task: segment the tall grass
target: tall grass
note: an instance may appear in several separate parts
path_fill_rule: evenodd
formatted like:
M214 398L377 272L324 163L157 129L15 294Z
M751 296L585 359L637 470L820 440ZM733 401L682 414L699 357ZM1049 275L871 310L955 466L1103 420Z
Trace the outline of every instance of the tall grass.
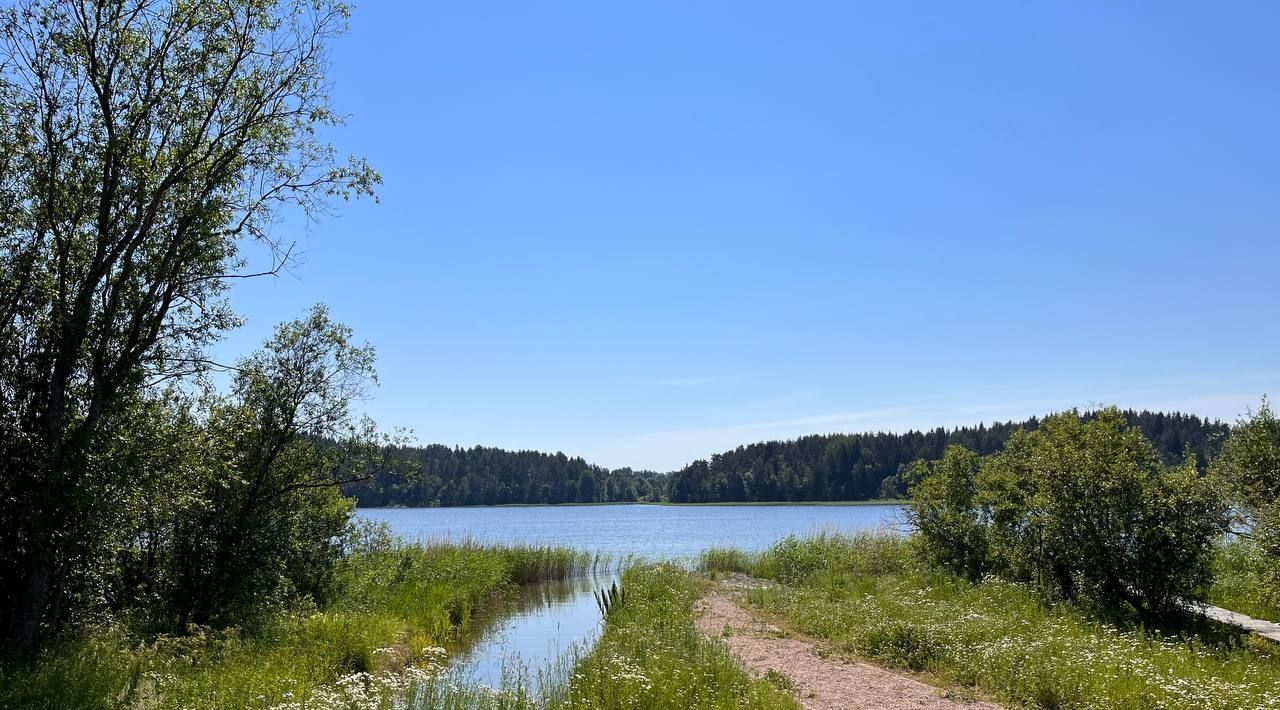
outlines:
M623 586L627 591L625 601L610 611L605 629L595 648L576 663L565 692L552 706L597 710L629 708L664 710L677 708L785 710L798 707L792 699L769 683L750 679L724 645L702 638L694 627L694 606L702 591L702 584L687 571L677 566L660 564L631 568L623 574Z
M1213 563L1214 583L1209 592L1208 601L1214 605L1257 618L1273 621L1280 621L1280 600L1268 578L1274 578L1276 571L1271 568L1271 563L1252 540L1240 538L1224 542L1218 550Z
M359 695L359 707L380 707L386 694L401 692L409 670L431 666L445 647L454 645L471 626L473 615L490 599L519 583L568 577L604 563L594 555L551 546L495 546L466 541L424 546L396 544L385 539L360 542L338 569L342 593L324 609L302 607L282 612L255 631L193 629L185 635L138 638L119 628L88 630L48 648L35 662L0 667L0 708L236 708L286 706L320 696L338 698ZM466 697L473 692L462 685L457 692Z
M1009 703L1037 708L1236 710L1240 708L1280 708L1280 649L1210 624L1162 631L1105 625L1072 606L1046 606L1030 589L992 578L976 584L922 566L911 553L911 541L893 537L824 535L812 538L790 538L747 560L752 571L783 584L748 592L749 601L804 633L829 641L835 649L905 668L932 673L946 682L978 688Z

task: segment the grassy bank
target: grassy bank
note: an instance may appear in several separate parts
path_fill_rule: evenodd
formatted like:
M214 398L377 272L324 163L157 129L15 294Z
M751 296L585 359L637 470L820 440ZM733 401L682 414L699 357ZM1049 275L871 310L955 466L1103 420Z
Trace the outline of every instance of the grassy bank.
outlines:
M556 702L561 707L606 710L626 708L658 709L683 708L725 709L732 708L785 709L798 707L787 694L765 681L752 681L735 661L724 645L703 639L694 628L694 604L702 593L703 583L685 570L669 565L655 565L632 568L624 574L625 603L610 615L604 633L594 649L576 663L565 696Z
M426 683L441 667L449 646L470 628L472 616L490 598L517 583L575 575L600 561L591 555L557 547L491 546L471 543L437 544L425 548L382 542L350 555L339 568L341 595L323 609L292 609L273 614L251 631L192 629L188 635L137 638L119 626L106 627L67 639L45 651L34 663L0 668L0 708L265 708L311 700L307 707L378 707L382 700L404 690L408 683ZM452 693L464 708L472 692L467 688L438 689Z
M1105 625L1072 606L1046 605L1022 586L991 579L976 584L922 567L911 553L909 540L869 535L790 538L755 556L732 550L713 550L703 557L703 567L712 572L742 571L780 582L775 588L751 592L750 602L801 632L830 642L833 648L903 668L930 673L946 683L977 688L1003 701L1038 708L1233 710L1239 708L1280 708L1280 649L1221 628L1191 626L1165 631Z
M570 577L603 563L595 556L557 547L493 546L471 543L437 543L422 547L381 541L352 554L339 568L341 595L323 609L282 610L251 631L192 629L190 634L145 639L115 625L63 640L30 665L0 667L0 707L20 709L175 708L373 709L410 706L423 709L554 710L561 708L796 708L785 692L764 681L752 681L723 646L701 638L694 628L694 605L705 583L684 569L669 565L634 566L625 572L626 601L612 613L597 645L549 670L558 682L544 698L532 695L523 673L513 668L502 688L495 691L446 671L448 658L459 638L478 623L475 614L516 583Z

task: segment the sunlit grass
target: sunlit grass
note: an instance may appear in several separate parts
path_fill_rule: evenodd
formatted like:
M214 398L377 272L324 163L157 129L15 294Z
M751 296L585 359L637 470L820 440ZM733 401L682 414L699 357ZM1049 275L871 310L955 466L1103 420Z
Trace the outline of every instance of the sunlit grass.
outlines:
M1266 577L1276 572L1269 567L1272 563L1263 556L1255 543L1246 539L1235 539L1221 545L1214 559L1214 570L1215 580L1208 597L1208 603L1257 618L1273 621L1280 621L1280 601L1272 591Z
M1207 624L1193 625L1178 632L1108 626L1072 606L1047 605L1023 586L992 579L974 584L916 563L909 539L869 535L849 537L826 535L812 538L789 538L760 554L747 556L745 568L783 584L749 592L748 601L806 634L829 641L835 649L907 669L928 672L948 683L977 688L1007 702L1040 708L1233 710L1239 708L1280 708L1280 648ZM744 568L743 559L721 554L703 560L712 570L716 559L731 559L735 571Z
M320 694L341 697L355 692L363 700L356 707L379 707L388 695L404 691L404 683L426 681L426 676L406 672L439 661L428 657L438 647L450 645L469 629L473 614L492 598L519 583L570 577L604 563L596 555L551 546L497 546L465 541L424 546L381 543L354 552L339 568L342 595L324 609L298 609L278 614L251 633L197 629L178 637L139 639L119 629L93 630L50 647L32 664L0 668L0 707L61 709L119 707L170 708L236 708L286 706ZM473 689L454 683L448 697L471 697Z
M702 583L682 568L671 565L649 565L630 569L623 576L623 586L627 591L626 602L610 612L605 630L595 648L575 665L565 696L556 703L556 707L600 709L635 708L661 710L676 708L751 708L784 710L798 707L787 694L765 681L752 681L723 644L703 639L694 627L694 606L702 591Z

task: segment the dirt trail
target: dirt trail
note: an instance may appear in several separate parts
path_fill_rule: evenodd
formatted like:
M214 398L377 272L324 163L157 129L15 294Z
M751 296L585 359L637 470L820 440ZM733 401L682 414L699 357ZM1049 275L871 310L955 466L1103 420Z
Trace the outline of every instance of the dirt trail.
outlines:
M723 640L754 677L762 677L772 669L790 679L800 704L808 710L1000 710L998 706L984 702L971 702L943 697L941 690L921 682L865 663L849 662L820 656L813 641L785 635L777 628L755 616L738 604L734 597L756 582L748 579L735 579L715 586L700 602L699 630L706 636Z

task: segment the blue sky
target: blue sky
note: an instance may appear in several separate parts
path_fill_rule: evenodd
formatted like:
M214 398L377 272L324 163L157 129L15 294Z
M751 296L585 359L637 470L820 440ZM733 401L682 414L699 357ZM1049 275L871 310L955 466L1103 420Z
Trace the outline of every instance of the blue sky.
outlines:
M409 426L421 442L559 450L607 465L668 469L742 443L818 432L908 429L1006 419L1095 404L1186 410L1230 420L1280 383L1280 52L1278 3L846 3L451 3L375 1L356 7L351 34L333 46L334 100L352 119L331 137L343 150L365 155L385 178L380 204L352 203L317 225L284 218L274 235L298 241L303 260L290 276L235 285L231 298L250 321L217 349L225 357L250 350L273 326L319 301L378 348L382 385L365 409L385 426Z

